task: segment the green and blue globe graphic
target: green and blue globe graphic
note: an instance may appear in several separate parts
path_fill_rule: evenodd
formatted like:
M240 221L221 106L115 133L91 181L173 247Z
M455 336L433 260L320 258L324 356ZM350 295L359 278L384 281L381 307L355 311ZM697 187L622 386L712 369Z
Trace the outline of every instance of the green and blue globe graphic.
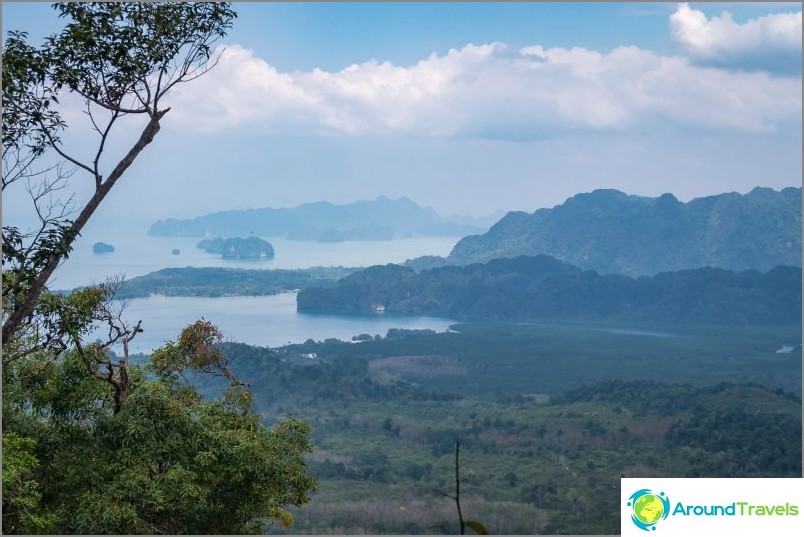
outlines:
M632 508L631 520L636 526L645 531L655 530L658 522L667 518L670 510L670 504L669 499L663 491L657 494L649 489L641 489L630 496L627 505Z

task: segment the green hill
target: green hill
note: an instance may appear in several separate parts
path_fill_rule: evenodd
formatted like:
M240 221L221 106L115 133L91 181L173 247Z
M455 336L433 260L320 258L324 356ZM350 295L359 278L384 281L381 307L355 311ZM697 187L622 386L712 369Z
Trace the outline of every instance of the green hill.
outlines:
M663 273L650 277L631 278L626 276L604 275L567 264L543 255L494 260L460 267L450 266L415 272L412 268L396 265L374 266L347 276L328 288L309 287L297 295L297 307L300 312L366 313L373 312L437 315L470 320L578 320L582 319L647 320L662 322L702 322L720 324L795 324L801 322L801 268L780 266L764 273L754 270L739 272L710 268Z
M748 194L728 193L681 202L669 193L656 198L630 196L616 190L599 190L574 196L561 205L529 214L522 212L510 212L484 234L466 237L456 244L448 259L448 263L462 265L498 258L545 254L584 269L591 269L604 274L644 275L710 266L736 271L755 269L766 271L778 265L801 266L802 251L801 230L801 188L786 188L780 191L757 187Z

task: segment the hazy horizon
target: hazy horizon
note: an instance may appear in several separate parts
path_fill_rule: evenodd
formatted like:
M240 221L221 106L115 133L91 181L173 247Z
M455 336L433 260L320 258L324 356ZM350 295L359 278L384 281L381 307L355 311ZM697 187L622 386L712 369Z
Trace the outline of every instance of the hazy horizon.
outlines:
M493 4L334 4L234 3L240 15L222 45L220 63L203 78L175 88L159 134L106 199L89 225L104 226L123 219L143 226L162 218L189 218L217 211L267 207L292 207L318 201L342 204L384 196L395 199L405 196L443 216L487 216L493 213L554 207L577 193L613 187L630 195L658 196L669 191L682 201L725 192L747 193L756 186L778 189L801 185L801 8L797 3ZM34 43L61 25L49 4L8 2L3 3L3 31L28 30ZM83 158L82 148L95 142L77 127L83 115L68 98L64 115L71 127L64 144ZM19 222L29 209L25 192L6 189L3 205L5 222ZM137 131L123 128L110 143L107 170ZM71 182L84 195L91 181L77 172Z

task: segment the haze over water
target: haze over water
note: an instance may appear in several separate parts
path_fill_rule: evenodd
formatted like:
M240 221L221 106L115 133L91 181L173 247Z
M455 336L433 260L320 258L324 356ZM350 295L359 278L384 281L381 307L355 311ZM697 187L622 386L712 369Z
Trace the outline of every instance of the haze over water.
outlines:
M69 258L55 273L48 286L53 289L70 289L87 284L100 282L119 273L131 278L169 267L220 267L250 269L294 269L327 266L359 267L390 263L401 263L409 259L425 255L447 256L460 237L407 238L390 241L348 241L337 243L323 243L303 241L291 241L283 238L263 237L275 247L275 259L268 261L229 261L195 248L201 237L150 237L143 228L136 231L93 227L82 234ZM107 254L93 254L91 245L100 241L115 246L115 251ZM180 249L180 255L172 255L173 249Z
M446 331L455 321L445 318L417 316L397 316L382 314L362 316L313 314L296 313L296 293L283 293L278 295L250 297L243 296L214 298L152 296L148 298L129 300L124 317L133 323L142 318L144 332L138 335L129 347L132 353L146 353L170 340L175 340L182 328L202 317L212 322L222 330L225 340L261 346L276 347L292 343L302 343L309 339L320 341L332 338L348 341L354 336L364 334L385 336L390 328L419 329L429 329L441 332Z
M272 261L237 262L227 261L196 248L199 238L151 237L142 232L124 233L106 229L93 229L82 236L70 258L56 272L49 286L54 289L67 289L103 281L108 277L121 274L131 278L169 267L221 267L245 269L294 269L321 266L339 266L354 267L403 262L408 259L425 255L448 255L458 238L413 238L390 241L349 241L338 243L325 243L294 241L278 238L267 238L277 252ZM262 346L279 346L291 343L301 343L309 339L320 341L330 338L349 340L358 334L385 335L390 328L447 330L454 321L444 318L384 315L356 316L300 314L296 312L296 294L291 292L272 296L207 298L203 297L168 297L159 295L127 301L123 317L131 325L142 319L144 332L138 335L129 347L132 353L146 353L170 340L175 340L182 328L202 317L216 324L222 331L226 340ZM115 251L108 254L92 254L92 245L100 240L115 246ZM179 256L171 253L174 248L181 250Z

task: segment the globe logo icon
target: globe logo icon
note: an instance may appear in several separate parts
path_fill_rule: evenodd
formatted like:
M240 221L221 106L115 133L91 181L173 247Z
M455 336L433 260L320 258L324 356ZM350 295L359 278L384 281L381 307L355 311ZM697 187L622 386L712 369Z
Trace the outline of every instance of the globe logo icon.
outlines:
M648 489L641 489L630 496L627 506L631 507L631 517L632 521L636 526L645 531L651 531L656 529L656 524L668 516L670 508L670 504L669 499L664 492L656 493Z

